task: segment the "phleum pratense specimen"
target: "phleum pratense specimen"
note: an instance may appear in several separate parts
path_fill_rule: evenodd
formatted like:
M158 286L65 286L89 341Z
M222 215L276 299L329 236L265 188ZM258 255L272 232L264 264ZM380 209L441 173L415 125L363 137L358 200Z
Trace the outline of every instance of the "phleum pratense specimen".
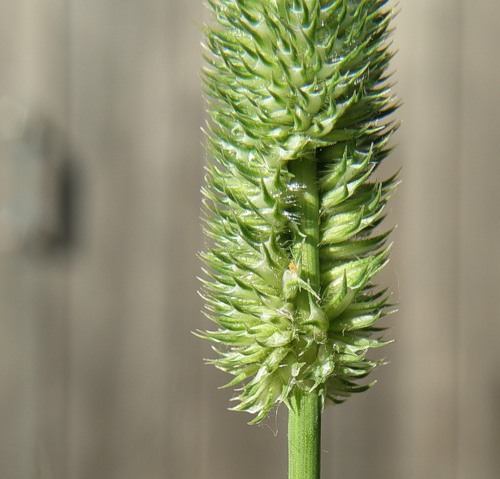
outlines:
M388 142L396 125L386 117L397 108L386 69L392 55L388 38L393 14L384 0L208 0L215 22L205 30L206 66L203 71L210 118L207 135L209 156L204 194L205 231L210 240L202 257L207 268L202 289L207 315L216 325L215 330L197 333L214 342L218 357L209 362L234 376L227 386L236 386L236 410L254 413L253 424L262 420L275 405L283 403L289 407L290 477L303 479L319 477L319 428L321 411L326 401L341 402L355 392L364 391L372 385L360 381L379 363L366 357L369 350L385 344L375 322L390 311L386 294L373 285L373 278L388 261L387 233L376 229L383 218L385 205L395 186L395 179L379 180L375 171L389 151Z

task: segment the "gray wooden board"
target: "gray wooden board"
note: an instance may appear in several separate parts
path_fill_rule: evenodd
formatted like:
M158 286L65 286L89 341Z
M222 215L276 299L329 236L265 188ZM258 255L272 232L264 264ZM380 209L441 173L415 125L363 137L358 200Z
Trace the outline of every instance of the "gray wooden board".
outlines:
M472 4L463 1L463 39L460 46L462 53L460 147L460 219L459 236L460 246L458 298L459 310L459 322L458 447L458 479L477 477L492 479L500 474L500 308L498 298L500 279L500 139L498 133L500 102L498 87L500 83L500 64L498 52L500 33L497 26L500 21L500 9L498 3L490 0L481 0Z

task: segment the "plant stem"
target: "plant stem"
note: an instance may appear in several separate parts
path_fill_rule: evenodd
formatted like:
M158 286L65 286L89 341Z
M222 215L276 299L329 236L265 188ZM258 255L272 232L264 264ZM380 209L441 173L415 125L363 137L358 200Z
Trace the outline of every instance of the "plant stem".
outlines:
M319 479L320 475L321 410L319 397L315 392L309 393L297 389L291 400L291 407L289 413L288 431L289 443L289 479ZM298 203L301 219L301 230L305 237L300 239L300 244L295 245L300 251L300 274L302 279L307 282L318 295L320 291L319 242L319 200L317 182L317 163L315 158L305 158L290 162L290 170L295 176L294 180L302 188L298 195ZM297 307L309 311L309 299L307 291L302 291L297 299Z
M319 293L320 285L319 248L319 201L317 181L317 160L314 158L305 158L291 161L289 169L294 176L294 181L303 189L298 196L298 203L301 219L301 230L305 237L304 239L299 238L296 247L300 247L301 278L305 281L309 283L313 290ZM303 293L302 298L306 300L306 304L308 304L307 295Z
M320 452L321 422L320 401L316 393L297 392L291 401L291 408L289 412L288 429L289 457L289 479L320 479Z

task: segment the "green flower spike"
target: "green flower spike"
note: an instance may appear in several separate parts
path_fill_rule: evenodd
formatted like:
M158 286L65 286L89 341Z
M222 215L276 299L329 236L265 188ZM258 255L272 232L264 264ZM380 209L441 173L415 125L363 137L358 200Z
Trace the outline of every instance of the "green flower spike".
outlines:
M211 121L208 126L208 151L213 160L208 163L204 193L206 233L211 240L202 257L207 268L202 294L206 301L206 315L217 324L217 330L197 333L215 343L219 358L209 361L235 377L227 386L238 386L235 409L256 414L253 423L261 421L276 404L283 403L296 410L301 397L313 395L321 407L327 399L339 403L355 392L363 391L372 386L358 384L378 363L367 358L368 349L386 344L377 334L376 321L390 311L385 292L376 291L372 280L388 261L387 233L374 233L383 218L385 205L395 186L395 178L383 182L374 177L375 170L388 152L388 141L396 126L385 118L397 107L386 72L391 55L388 40L391 15L384 0L207 0L215 18L214 27L206 27L206 66L203 71Z

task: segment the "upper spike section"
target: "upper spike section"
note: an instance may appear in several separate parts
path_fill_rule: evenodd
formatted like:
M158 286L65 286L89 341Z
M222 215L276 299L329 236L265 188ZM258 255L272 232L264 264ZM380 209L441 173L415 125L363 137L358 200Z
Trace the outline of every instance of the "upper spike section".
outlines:
M376 335L375 322L390 310L385 294L377 293L371 280L388 261L387 234L374 231L384 216L386 202L395 188L395 178L383 181L374 178L376 168L388 153L388 142L396 126L386 119L397 106L386 71L391 55L388 41L391 12L381 0L207 0L214 15L214 24L205 30L205 55L204 82L211 119L206 137L211 160L208 165L204 192L206 233L211 241L202 257L208 268L203 284L207 315L219 328L198 334L219 344L219 358L210 362L234 376L230 386L239 385L236 409L257 414L253 422L261 421L277 401L287 403L296 389L313 391L336 402L368 386L360 386L354 381L367 375L378 363L365 358L368 350L386 343ZM306 248L310 248L304 199L312 186L317 192L317 251L321 265L316 286L302 268ZM316 179L307 185L291 165L298 160L313 162Z

